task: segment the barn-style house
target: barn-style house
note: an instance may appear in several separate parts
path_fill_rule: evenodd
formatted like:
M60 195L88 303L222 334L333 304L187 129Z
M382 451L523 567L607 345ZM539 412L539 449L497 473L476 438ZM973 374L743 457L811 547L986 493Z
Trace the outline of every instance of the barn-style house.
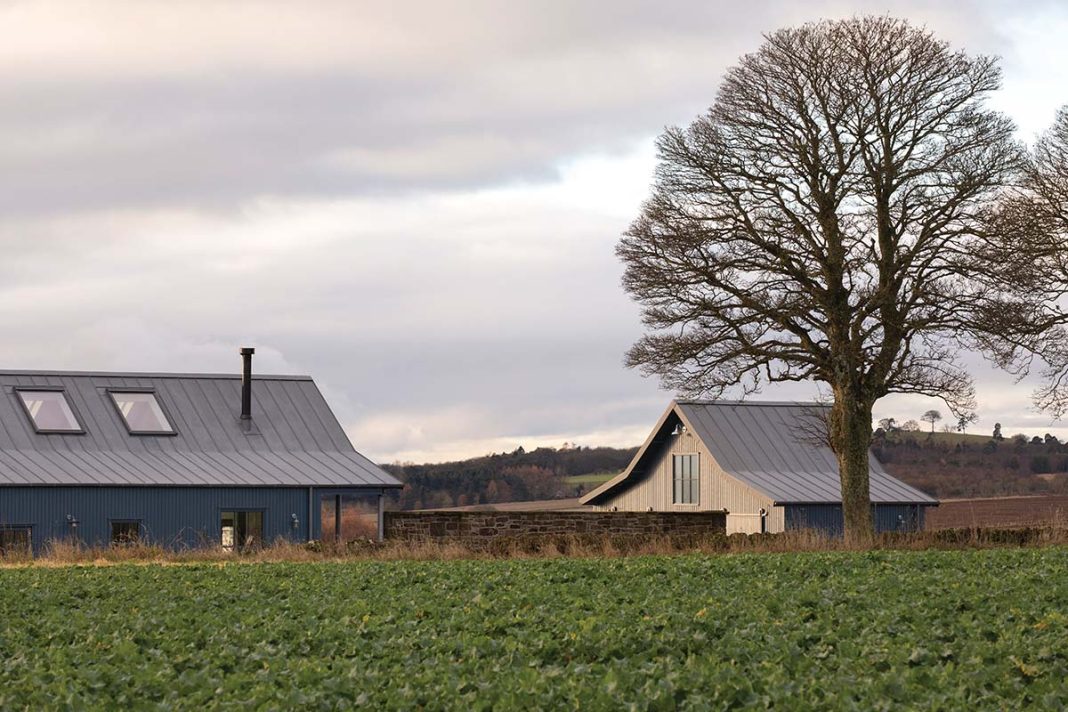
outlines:
M377 512L381 537L382 495L402 484L355 450L311 377L252 375L252 348L242 349L243 367L241 375L0 371L0 550L41 549L49 540L74 540L91 545L138 540L174 547L217 545L236 549L281 539L297 541L321 538L324 497L334 504L334 535L339 535L343 500L365 499L370 512Z
M839 471L835 457L825 442L826 405L745 401L673 401L625 471L583 497L581 502L598 510L621 511L696 511L727 510L727 533L781 532L788 530L813 529L840 535L843 525ZM889 475L873 455L869 457L872 510L877 531L922 530L926 507L937 506L937 500Z

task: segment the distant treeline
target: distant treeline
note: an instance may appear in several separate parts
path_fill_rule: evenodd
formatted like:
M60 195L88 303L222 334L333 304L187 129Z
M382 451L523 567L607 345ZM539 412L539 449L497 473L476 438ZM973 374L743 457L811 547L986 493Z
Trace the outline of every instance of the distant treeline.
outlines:
M892 475L936 497L943 498L959 498L1038 494L1068 494L1068 445L1051 435L1030 438L1020 435L1007 439L984 438L976 436L956 436L956 442L944 438L941 433L932 436L918 432L904 432L874 439L872 451Z
M638 448L623 448L566 446L561 448L540 448L527 452L521 447L510 453L494 454L462 461L432 464L391 464L383 467L407 485L400 494L398 505L400 509L417 509L473 505L503 502L574 497L591 487L569 483L564 479L572 476L621 471L630 461Z

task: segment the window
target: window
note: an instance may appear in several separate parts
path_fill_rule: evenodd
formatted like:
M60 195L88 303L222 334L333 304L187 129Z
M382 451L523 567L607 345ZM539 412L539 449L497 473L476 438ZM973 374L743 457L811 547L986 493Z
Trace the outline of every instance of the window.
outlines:
M262 544L263 536L263 511L223 511L221 515L221 541L223 549L229 551L237 550L239 551L257 547Z
M114 545L127 545L140 543L141 537L141 522L137 520L111 520L111 543Z
M0 527L0 556L11 556L28 555L31 550L31 528L27 526L20 527Z
M37 432L46 433L80 433L84 432L66 398L65 393L61 390L40 390L18 389L17 393L23 406L30 418Z
M155 393L148 391L135 392L131 391L110 391L110 396L118 409L130 433L135 435L156 434L174 434L174 430L156 397Z
M696 453L687 455L673 455L673 504L699 504L699 457Z

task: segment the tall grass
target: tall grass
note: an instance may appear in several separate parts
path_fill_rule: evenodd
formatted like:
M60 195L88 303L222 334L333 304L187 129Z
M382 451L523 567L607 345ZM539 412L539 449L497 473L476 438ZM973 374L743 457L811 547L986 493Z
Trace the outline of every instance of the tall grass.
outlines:
M228 552L215 545L176 550L156 545L138 544L110 547L91 547L67 540L50 541L42 554L33 559L23 554L0 557L0 566L110 565L128 563L182 564L203 562L234 563L364 560L372 561L543 558L568 557L593 558L645 555L675 555L687 553L721 554L885 550L955 549L1068 545L1068 528L1047 527L1024 529L959 529L879 535L870 546L858 546L813 530L759 535L680 535L655 537L631 536L532 535L467 541L389 541L382 543L365 540L339 545L327 541L301 545L283 540L246 552Z

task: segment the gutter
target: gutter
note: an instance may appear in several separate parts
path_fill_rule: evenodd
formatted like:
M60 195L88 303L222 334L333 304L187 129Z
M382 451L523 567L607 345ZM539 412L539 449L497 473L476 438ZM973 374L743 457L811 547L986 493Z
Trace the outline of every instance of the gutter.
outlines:
M773 501L771 506L813 506L842 505L842 500L819 500L815 501ZM940 505L940 500L933 500L929 501L896 501L870 502L875 506L923 506L936 507Z

